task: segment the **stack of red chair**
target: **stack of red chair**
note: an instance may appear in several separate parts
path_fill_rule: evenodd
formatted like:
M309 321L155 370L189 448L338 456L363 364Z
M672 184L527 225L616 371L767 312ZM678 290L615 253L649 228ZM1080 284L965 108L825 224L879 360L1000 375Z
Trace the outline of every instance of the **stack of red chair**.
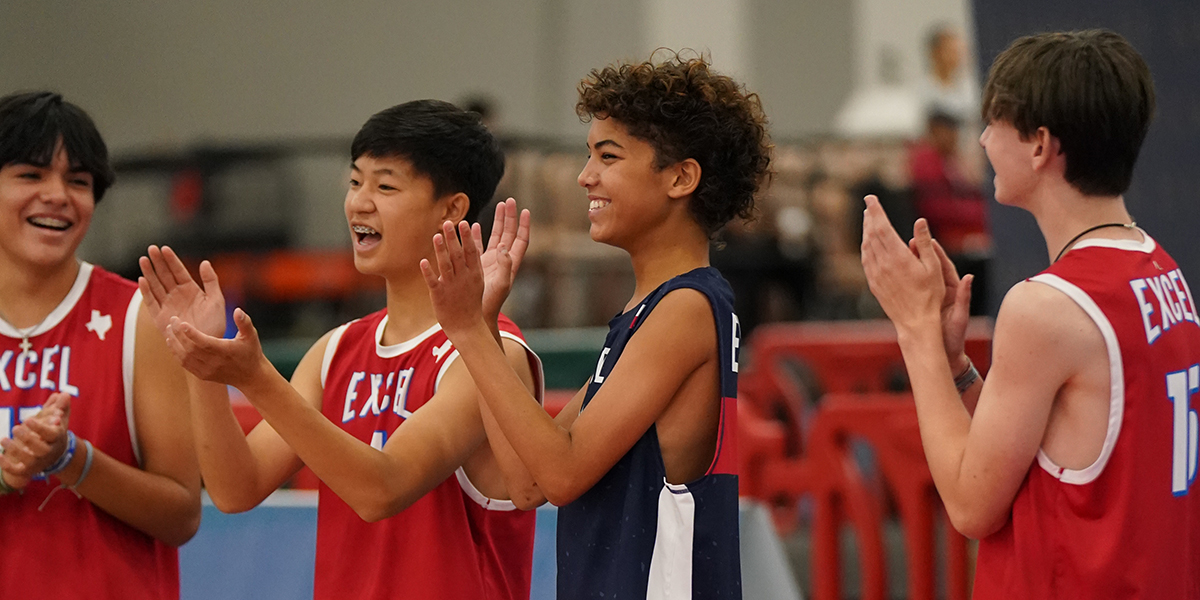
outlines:
M863 599L884 599L887 591L886 558L883 534L884 523L893 513L903 531L910 600L934 599L938 552L934 537L935 519L945 524L946 588L944 596L953 600L967 598L970 578L966 539L949 526L924 458L915 411L894 329L888 322L864 322L779 324L760 327L749 341L740 363L749 365L739 376L739 449L741 495L757 498L771 505L780 534L792 533L800 520L799 499L806 496L812 498L812 568L816 600L841 599L840 532L846 524L856 533ZM967 352L982 373L990 364L991 324L979 319L968 330ZM871 466L865 469L853 443L868 445Z

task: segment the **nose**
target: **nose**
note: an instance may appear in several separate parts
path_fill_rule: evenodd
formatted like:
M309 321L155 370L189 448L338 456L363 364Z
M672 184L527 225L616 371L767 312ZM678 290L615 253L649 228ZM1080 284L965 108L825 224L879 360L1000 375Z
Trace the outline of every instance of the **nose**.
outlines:
M990 125L986 127L981 133L979 139L979 144L982 146L986 146L986 139L990 131Z
M597 184L598 175L592 167L592 161L589 159L585 164L577 179L578 184L583 187L589 188Z
M67 195L68 183L64 177L53 174L44 178L40 193L40 198L45 201L60 204L65 204L68 200L68 193Z
M345 209L348 215L373 212L373 203L370 191L366 186L361 186L357 189L352 187L348 189L345 201Z

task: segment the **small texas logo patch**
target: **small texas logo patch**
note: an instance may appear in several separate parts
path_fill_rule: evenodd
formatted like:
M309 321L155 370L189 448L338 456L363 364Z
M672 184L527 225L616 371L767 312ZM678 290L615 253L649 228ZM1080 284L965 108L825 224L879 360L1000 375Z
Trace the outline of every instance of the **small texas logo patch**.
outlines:
M91 319L86 325L86 329L95 333L102 342L105 338L106 334L112 327L112 319L110 315L101 315L98 310L93 309L91 315Z

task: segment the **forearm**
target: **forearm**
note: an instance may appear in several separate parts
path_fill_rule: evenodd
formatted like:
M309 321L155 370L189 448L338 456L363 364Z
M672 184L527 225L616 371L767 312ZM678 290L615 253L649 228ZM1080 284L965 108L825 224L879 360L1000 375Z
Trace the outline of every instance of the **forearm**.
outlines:
M481 321L479 325L455 337L455 344L499 429L543 496L557 505L578 494L569 483L573 459L572 439L569 432L558 425L532 397L529 391L508 363L505 354L495 342L488 327Z
M961 485L961 470L971 423L971 416L956 390L950 365L946 360L939 326L934 322L929 326L899 332L899 341L913 391L922 443L933 479L947 507L952 510L963 499L970 498L970 492Z
M328 419L272 368L241 390L274 430L315 474L364 519L373 521L395 514L421 497L427 491L409 477L404 464L388 454L360 441Z
M480 395L480 411L490 447L500 468L510 498L520 510L530 510L545 503L546 499L528 470L508 441L487 404Z
M224 512L242 512L257 506L282 483L283 479L267 477L261 458L255 454L231 407L227 388L224 384L205 381L189 375L188 379L189 391L193 400L191 408L193 431L201 473L207 490L215 505Z
M146 471L119 461L93 445L92 463L83 482L79 481L86 463L87 453L84 440L80 438L73 458L65 470L56 476L61 484L74 487L75 491L104 511L134 528L171 546L179 546L191 539L199 527L200 511L198 484L189 485L167 476Z

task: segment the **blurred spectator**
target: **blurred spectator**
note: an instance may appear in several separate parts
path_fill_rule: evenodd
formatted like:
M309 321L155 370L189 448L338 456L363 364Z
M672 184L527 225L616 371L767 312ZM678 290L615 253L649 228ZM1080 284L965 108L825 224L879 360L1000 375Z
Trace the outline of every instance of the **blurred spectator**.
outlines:
M868 296L865 277L860 258L859 203L852 200L850 193L843 183L818 170L809 177L808 186L809 203L812 216L817 258L816 291L808 318L820 320L857 318L861 316L864 294Z
M947 25L939 25L930 32L927 39L929 70L921 88L921 99L927 116L935 112L951 116L961 123L973 121L978 117L980 108L979 91L973 77L966 76L963 71L966 52L965 40L957 30Z
M960 274L973 273L977 281L972 298L972 314L982 314L985 309L986 270L991 248L991 239L987 223L986 204L979 183L963 176L958 148L960 122L952 115L936 111L929 116L926 135L911 146L909 153L910 174L917 215L927 219L932 232L955 263Z

